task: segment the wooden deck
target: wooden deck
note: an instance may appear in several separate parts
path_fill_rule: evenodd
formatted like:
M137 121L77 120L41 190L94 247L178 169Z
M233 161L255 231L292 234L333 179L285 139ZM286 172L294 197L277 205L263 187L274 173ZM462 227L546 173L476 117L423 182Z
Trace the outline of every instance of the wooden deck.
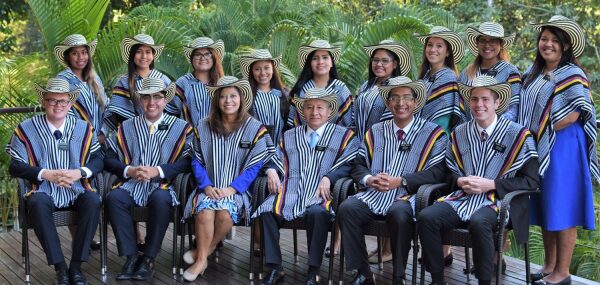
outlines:
M249 227L237 227L234 239L225 241L225 246L221 249L218 262L212 259L203 277L190 284L217 284L221 285L240 284L259 284L258 278L253 282L248 281L249 263ZM21 254L21 232L14 231L0 234L0 284L23 284L24 276L24 269ZM120 270L124 259L118 256L114 237L109 226L108 245L108 274L103 277L100 273L100 255L98 251L93 252L90 261L84 264L83 269L90 284L148 284L148 282L119 282L115 280L116 272ZM284 265L286 276L284 284L303 284L307 270L306 261L307 252L305 236L303 232L299 232L299 263L294 265L292 234L291 230L282 230L281 240ZM45 256L33 232L30 231L31 280L33 284L53 284L54 272L53 268L47 265ZM156 262L156 272L151 284L184 284L180 276L173 278L171 271L172 232L170 227ZM454 249L455 260L452 266L446 269L446 274L449 284L468 284L462 270L465 266L463 249ZM507 257L507 275L503 275L502 284L524 284L525 270L523 261ZM391 276L392 262L386 262L383 271L379 271L376 265L371 266L376 275L377 284L392 284ZM62 249L68 259L71 253L70 244L70 236L66 227L58 229L62 240ZM321 284L326 284L328 259L324 258L321 274L322 278ZM573 284L600 284L589 280L573 277ZM374 237L368 237L367 243L369 248L376 246ZM410 271L412 258L409 258L407 277L410 282L412 276ZM348 272L345 276L345 282L351 281L352 275ZM337 276L338 260L336 260L335 284L338 284ZM476 277L472 276L470 284L477 284ZM532 271L539 270L539 266L532 265ZM427 273L427 283L431 282Z

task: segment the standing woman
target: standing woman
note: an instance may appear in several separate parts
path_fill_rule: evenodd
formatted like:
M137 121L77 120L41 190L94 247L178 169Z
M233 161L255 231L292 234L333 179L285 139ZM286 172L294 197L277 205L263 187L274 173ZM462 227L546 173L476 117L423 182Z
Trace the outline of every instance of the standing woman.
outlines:
M187 202L183 218L194 216L197 242L197 249L184 253L184 261L193 264L182 274L185 281L193 281L207 268L207 258L239 219L244 217L249 220L251 207L250 202L251 198L250 187L264 163L274 155L274 148L264 125L248 114L252 101L252 92L248 82L231 76L225 76L220 79L216 87L208 87L212 100L210 115L199 123L198 130L199 135L194 144L194 156L192 167L198 185Z
M425 106L420 112L420 116L439 125L449 134L455 126L466 121L464 105L458 91L456 64L464 57L464 43L458 34L444 27L434 25L429 34L416 36L424 45L422 61L419 77L418 78L423 80L427 91L427 100Z
M121 43L121 57L127 64L127 74L122 75L115 86L113 87L111 100L106 109L104 116L104 123L109 132L115 131L120 123L127 119L143 114L140 104L140 98L136 91L141 88L142 79L147 78L160 78L167 87L172 82L169 78L154 68L155 60L158 59L165 45L156 45L152 37L146 34L139 34L131 38L129 37L124 38ZM169 109L167 104L165 111L169 113L173 113L173 109Z
M370 58L369 64L368 80L361 85L354 103L354 124L361 143L366 132L373 124L393 118L391 113L386 107L385 103L380 95L380 86L386 85L389 78L400 76L407 76L411 69L412 65L409 49L404 46L391 40L384 40L376 45L365 46L364 48Z
M102 129L102 120L104 111L108 103L108 99L105 93L102 81L95 71L92 59L97 44L97 40L88 42L82 34L73 34L66 37L62 43L55 46L54 51L57 61L66 68L56 76L69 82L70 90L80 89L80 95L74 103L69 113L77 118L84 120L94 127L94 129L100 143L104 144L104 133Z
M541 186L541 194L531 197L530 223L542 226L545 255L544 267L541 272L532 275L532 279L537 279L537 284L571 284L569 269L577 236L576 225L592 231L595 227L592 185L592 178L600 180L595 143L597 134L596 129L596 118L588 81L576 58L582 54L585 44L585 34L577 23L563 16L554 16L546 23L532 25L540 32L537 39L537 52L533 65L525 72L523 87L520 96L518 122L531 130L537 142L542 179Z
M281 60L281 56L273 57L267 49L258 49L253 51L250 55L241 57L240 62L241 72L244 78L248 80L254 96L253 104L248 112L267 127L274 143L278 143L283 131L285 124L285 120L289 111L289 102L288 91L283 84L280 78L278 67Z
M510 57L508 53L508 49L515 39L515 34L505 36L504 29L500 24L492 22L483 22L478 28L468 27L466 31L467 46L476 57L473 62L462 71L459 78L459 82L466 85L471 86L474 78L483 75L494 77L500 83L508 82L511 87L511 98L509 108L502 116L512 121L516 121L518 106L518 98L521 88L521 75L518 69L510 63ZM468 109L468 104L465 104L465 115L470 118L470 112Z
M345 83L338 79L336 66L336 62L339 58L341 51L339 47L332 47L328 41L319 39L313 41L308 45L299 47L298 58L302 70L298 80L290 92L292 98L297 97L303 97L307 90L314 88L323 88L330 94L336 93L338 100L338 106L337 115L329 122L347 127L352 126L352 98L351 93ZM290 111L288 122L289 127L301 126L305 124L304 120L300 116L296 107L292 105Z
M225 52L223 41L219 40L215 41L206 37L199 37L194 40L188 45L183 47L185 56L192 66L192 72L186 74L177 79L176 83L177 87L177 93L175 99L169 104L174 111L175 115L191 123L196 129L200 121L208 116L211 105L211 99L206 87L209 85L214 86L224 74L222 64L222 60Z

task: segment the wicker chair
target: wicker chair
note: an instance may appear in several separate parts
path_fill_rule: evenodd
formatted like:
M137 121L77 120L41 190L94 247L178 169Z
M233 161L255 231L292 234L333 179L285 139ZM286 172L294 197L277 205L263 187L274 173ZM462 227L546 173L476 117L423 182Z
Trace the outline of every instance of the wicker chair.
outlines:
M18 213L19 219L22 229L21 228L22 236L22 255L24 259L25 275L24 281L28 284L30 283L30 268L29 245L29 240L28 229L32 229L33 225L29 223L29 214L27 210L27 199L24 198L24 194L27 193L31 186L30 182L21 178L17 178L19 203L18 204ZM77 211L67 208L54 211L53 216L54 222L57 227L64 226L76 225L78 221ZM94 188L98 191L101 198L105 197L104 196L103 176L102 173L98 173L91 181ZM105 241L101 232L100 239L101 244ZM105 254L101 252L101 258L105 258ZM100 224L101 219L99 221Z
M506 231L510 230L510 223L507 218L511 203L520 199L528 199L529 195L539 193L539 190L534 191L516 190L506 194L501 201L501 205L499 215L499 221L504 221L500 223L495 231L494 240L498 251L496 279L496 284L500 284L500 276L502 273L502 258L504 242L503 237ZM442 237L443 244L454 246L459 246L465 248L466 265L465 274L467 274L467 281L470 281L471 266L470 263L469 248L472 247L470 235L468 230L463 228L447 230ZM445 183L424 186L419 191L416 201L418 209L422 209L431 204L438 198L442 196L443 191L449 186ZM524 248L526 271L526 283L530 284L530 266L528 246L527 242L523 244ZM425 266L423 261L421 267L421 280L420 284L424 284L425 278Z

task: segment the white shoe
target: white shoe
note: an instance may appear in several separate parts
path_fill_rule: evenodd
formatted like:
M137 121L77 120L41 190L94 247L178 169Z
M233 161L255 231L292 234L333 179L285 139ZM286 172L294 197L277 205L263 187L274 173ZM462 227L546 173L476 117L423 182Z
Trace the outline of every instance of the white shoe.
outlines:
M184 253L183 258L184 262L189 265L193 264L195 261L195 259L192 254L192 250L189 250Z
M184 271L183 276L182 276L185 281L191 282L196 280L198 276L202 276L204 273L206 269L206 265L202 270L202 271L197 274L191 273L187 270Z

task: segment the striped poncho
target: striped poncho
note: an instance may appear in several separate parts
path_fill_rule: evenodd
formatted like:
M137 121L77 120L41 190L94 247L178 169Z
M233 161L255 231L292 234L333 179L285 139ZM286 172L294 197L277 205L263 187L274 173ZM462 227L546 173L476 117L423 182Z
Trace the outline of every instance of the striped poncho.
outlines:
M458 85L455 73L449 67L444 67L433 74L427 73L422 80L425 86L427 93L427 97L426 102L423 108L418 114L423 119L433 122L443 117L454 116L457 120L456 125L466 121L464 102L458 92Z
M173 115L177 116L185 120L197 128L202 120L208 116L211 104L211 98L206 87L207 85L195 77L193 73L187 73L176 80L176 95L168 106L170 106L173 111Z
M380 95L380 90L378 86L374 85L367 89L367 81L360 88L357 96L353 104L354 106L353 119L359 141L363 142L365 134L369 128L375 124L392 118L393 117L391 113L387 108L383 99Z
M277 89L273 89L268 92L257 91L252 104L251 111L254 117L267 127L269 129L273 142L278 142L281 137L285 123L285 119L282 117L281 108L281 101L282 91Z

